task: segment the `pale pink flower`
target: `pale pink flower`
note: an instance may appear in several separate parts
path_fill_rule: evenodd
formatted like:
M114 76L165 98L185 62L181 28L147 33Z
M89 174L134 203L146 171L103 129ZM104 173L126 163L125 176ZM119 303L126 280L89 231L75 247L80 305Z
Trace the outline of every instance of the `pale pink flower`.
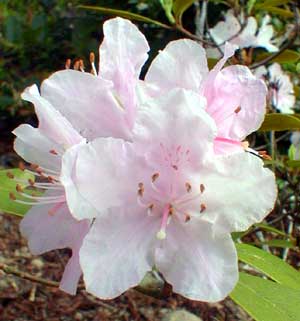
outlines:
M15 201L34 205L21 222L21 232L29 241L29 246L33 254L38 254L57 248L71 247L73 254L66 267L60 286L63 290L75 294L78 281L81 274L78 258L78 252L84 237L89 229L91 219L96 216L96 211L78 192L72 181L67 179L63 181L66 191L61 184L61 178L72 174L73 168L66 166L61 174L61 160L65 151L76 154L78 148L89 140L99 137L118 137L129 140L134 121L137 102L136 87L140 70L147 57L148 45L144 37L132 23L124 19L116 18L104 23L104 40L100 47L99 76L92 60L93 74L72 70L58 71L43 82L41 88L41 95L35 85L28 88L22 93L22 98L33 103L39 120L39 128L34 128L28 125L22 125L13 131L17 137L15 144L15 151L28 162L32 163L36 175L45 180L35 183L36 188L45 190L44 196L33 196L24 200L19 198ZM25 196L18 187L19 196Z
M226 67L222 69L227 59L234 54L235 47L227 43L225 47L224 57L219 61L211 71L208 70L206 54L202 46L194 41L185 39L171 42L159 53L150 66L145 78L145 81L151 89L149 95L157 96L173 88L183 88L191 90L204 96L207 100L206 111L212 116L216 123L218 128L218 132L215 142L215 152L219 153L228 152L239 151L243 149L243 140L251 133L255 131L260 127L265 115L267 89L263 81L257 79L246 66L236 65ZM195 106L195 108L200 108L200 106Z
M279 50L274 44L273 38L274 36L274 30L272 24L270 24L270 16L266 15L262 20L260 27L259 28L255 18L251 16L245 18L245 25L243 29L241 23L234 14L233 10L228 10L225 14L225 21L218 22L213 28L209 29L209 34L217 45L219 45L221 50L224 51L224 46L226 41L227 41L236 46L240 49L252 47L255 48L260 47L265 49L270 52L275 52ZM209 48L207 51L210 58L219 58L220 54L219 50L215 48ZM240 16L240 20L243 20Z
M274 63L267 68L263 65L255 70L255 75L259 78L264 79L268 85L269 89L269 96L270 104L275 108L282 113L290 114L294 113L294 107L296 99L294 93L293 84L288 74L283 71L279 63Z
M246 230L250 225L263 219L273 207L276 196L276 186L273 172L264 168L261 159L248 153L238 153L216 156L212 148L217 131L214 120L205 111L206 100L194 92L181 89L175 89L165 93L160 99L151 99L138 110L131 142L112 138L100 138L81 146L77 154L67 151L63 158L63 164L73 164L73 172L75 184L79 191L101 214L95 220L80 249L80 261L87 290L98 297L106 299L113 298L139 283L147 272L155 266L172 285L174 291L190 299L209 301L217 301L223 299L234 287L238 279L237 255L230 232Z

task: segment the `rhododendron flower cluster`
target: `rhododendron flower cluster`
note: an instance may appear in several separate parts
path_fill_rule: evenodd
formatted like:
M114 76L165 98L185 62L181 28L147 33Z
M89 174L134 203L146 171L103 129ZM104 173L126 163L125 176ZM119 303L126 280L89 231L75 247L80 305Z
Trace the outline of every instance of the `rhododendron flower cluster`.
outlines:
M263 48L270 52L275 52L279 50L277 46L275 46L273 36L274 38L274 31L273 27L270 23L271 19L269 15L264 16L259 27L257 21L254 16L247 17L243 17L242 14L237 18L234 14L233 10L228 10L224 16L225 20L217 23L213 28L209 29L209 33L214 41L223 51L226 40L227 41L238 46L239 49L248 48ZM216 58L220 57L220 51L214 47L207 50L209 57Z
M92 56L92 73L70 69L57 72L42 83L40 95L36 86L26 89L22 97L34 103L39 120L39 128L22 125L14 131L17 136L15 149L31 166L37 176L35 186L46 191L42 196L34 196L26 203L35 204L21 223L21 232L28 238L31 251L36 254L56 248L71 247L73 254L64 273L61 288L74 294L81 270L87 291L103 299L113 298L139 283L148 271L156 268L176 292L191 299L215 302L226 297L234 287L238 279L238 267L236 250L230 232L245 230L254 223L260 221L272 210L277 194L274 174L265 168L261 159L249 152L245 139L252 132L258 129L264 119L267 91L263 81L256 78L246 66L223 66L234 53L234 47L226 43L224 56L212 70L208 70L205 52L201 45L191 40L172 41L153 61L144 80L139 79L140 71L146 59L149 48L145 37L130 21L116 17L104 23L104 39L100 47L100 64L98 73Z
M259 78L264 79L268 85L269 92L268 94L268 98L270 105L282 113L286 113L289 114L294 113L294 107L296 99L294 92L293 85L289 75L282 70L281 66L277 63L274 63L267 68L265 66L261 66L255 70L255 75Z

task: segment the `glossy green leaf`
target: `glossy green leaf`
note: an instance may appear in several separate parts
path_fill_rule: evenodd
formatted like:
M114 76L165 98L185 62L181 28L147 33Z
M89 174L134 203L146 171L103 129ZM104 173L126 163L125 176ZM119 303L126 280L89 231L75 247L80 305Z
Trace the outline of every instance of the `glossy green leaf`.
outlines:
M258 2L255 4L255 8L258 9L263 9L267 8L271 6L272 7L281 6L290 2L292 2L289 0L266 0L262 2Z
M256 227L266 231L274 233L278 235L284 236L285 237L287 236L286 233L271 226L267 224L263 223L259 223L255 224L255 228Z
M240 276L238 284L230 295L231 299L234 301L247 311L249 315L257 321L300 321L300 290L296 290L259 277L254 276L244 273L240 273Z
M161 27L170 29L171 27L165 24L153 19L137 14L123 10L120 10L102 7L98 6L93 6L81 5L77 8L95 11L108 15L119 16L125 18L152 24L154 24Z
M194 3L194 0L174 0L173 9L174 14L176 19L180 24L181 22L183 13Z
M289 248L293 249L297 248L294 242L285 240L276 239L274 240L267 241L263 242L260 242L259 245L266 245L270 247L285 248Z
M284 18L293 18L294 16L293 12L292 12L289 10L284 9L273 6L265 6L263 9L273 14L279 15L280 16Z
M286 63L293 63L297 62L300 58L300 53L296 51L288 49L286 50L285 50L280 54L270 61L281 63L279 64ZM259 61L269 57L273 55L272 53L262 53L258 55L257 56L257 61Z
M295 130L300 130L300 119L294 115L275 113L271 114L267 114L262 125L259 130L262 131L276 131Z
M295 97L296 96L298 99L300 96L300 86L294 86ZM300 66L300 63L297 64ZM299 69L299 73L300 75L300 71ZM300 70L300 67L299 68Z
M266 275L275 281L285 286L295 289L300 289L300 273L291 266L281 259L276 256L271 254L252 245L236 243L237 250L239 259L243 262L248 264L252 266Z
M288 167L295 168L300 168L300 160L290 160L286 162L286 164Z
M29 184L28 179L34 180L34 176L32 174L25 171L21 171L20 169L12 169L8 170L0 170L0 211L3 212L14 214L19 216L23 216L30 208L30 206L18 203L10 199L10 193L16 194L16 185L17 183L15 179L17 179L19 184L22 188L26 188ZM21 200L23 198L17 197ZM13 179L9 177L14 177Z
M173 0L160 0L160 2L170 23L174 24L175 23L175 19L172 13L173 5Z

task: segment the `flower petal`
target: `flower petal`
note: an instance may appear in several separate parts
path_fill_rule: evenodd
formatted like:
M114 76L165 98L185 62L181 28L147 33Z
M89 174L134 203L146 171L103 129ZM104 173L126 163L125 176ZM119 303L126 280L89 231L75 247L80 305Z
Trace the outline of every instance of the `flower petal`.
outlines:
M23 124L16 128L13 132L17 137L14 143L14 149L18 155L22 157L26 161L33 164L37 164L43 168L50 169L50 170L59 171L61 166L61 159L60 154L63 153L63 149L59 145L52 141L46 136L38 129L26 124ZM52 150L59 154L57 155L51 153Z
M82 144L77 144L68 150L65 154L62 159L62 166L60 180L61 184L64 186L66 194L66 198L70 211L75 218L78 219L93 218L97 216L97 212L79 192L76 185L77 176L76 175L76 164L78 151L81 149Z
M73 173L68 177L65 173L62 179L71 208L75 207L72 203L76 204L76 194L74 190L79 192L83 198L87 200L97 211L100 216L102 212L111 207L119 206L129 202L127 195L130 194L136 197L137 187L135 179L137 170L136 165L132 163L132 158L134 154L131 144L119 139L109 138L98 138L90 143L79 146L75 154L71 149L66 152L63 159L67 174L69 163ZM74 210L73 214L79 219L86 218L87 213Z
M153 255L154 247L152 243L155 242L155 235L154 231L157 226L157 221L142 212L137 208L126 207L128 208L116 208L109 211L104 215L96 219L90 231L84 240L83 245L80 251L80 263L83 271L85 284L87 291L103 299L111 299L121 294L128 289L138 284L143 278L147 271L151 270L154 264Z
M194 158L203 159L212 152L212 143L216 133L216 127L212 118L206 113L204 109L206 101L203 97L192 91L180 89L173 89L161 98L151 100L141 108L137 116L136 123L133 132L133 140L137 149L141 152L146 152L145 156L151 155L151 161L155 161L156 164L163 162L165 165L165 161L161 154L164 151L168 154L178 147L185 152L189 151L192 153L186 159ZM175 161L171 156L170 159Z
M265 84L254 76L246 66L230 66L225 68L216 75L213 83L211 83L210 95L208 98L209 102L206 110L214 119L218 128L218 136L240 141L244 139L248 135L260 127L264 119L266 108L266 100L267 90Z
M99 63L99 74L104 78L112 81L114 85L115 94L121 105L126 111L126 118L129 129L133 127L136 110L136 98L135 89L141 69L148 56L149 47L146 39L136 26L128 20L120 18L107 20L103 25L104 39L99 49L100 62Z
M21 96L25 100L30 102L34 104L35 109L39 122L39 130L46 136L50 139L57 143L62 145L66 148L71 146L82 141L83 138L80 135L72 126L67 119L62 116L47 100L40 95L38 89L36 85L32 85L32 86L25 89Z
M177 87L192 90L199 93L201 83L208 73L208 69L205 50L200 44L194 41L185 39L170 42L166 47L166 48L159 53L150 66L145 78L146 82L156 85L161 90L166 91Z
M125 119L125 110L119 106L119 101L112 95L112 83L94 75L73 70L63 70L55 73L43 82L41 88L42 96L52 103L72 124L77 131L83 136L90 140L99 137L127 137L129 134L127 125Z
M67 247L72 249L72 256L67 265L60 285L61 289L71 294L75 294L78 282L81 272L78 262L78 252L81 245L82 241L89 229L90 224L88 220L76 221L71 215L65 202L63 203L53 215L49 214L53 208L53 204L33 206L31 209L21 221L20 228L22 235L28 239L28 245L32 253L36 255L41 254L48 251ZM51 192L45 193L51 197Z
M245 231L254 223L262 221L272 210L277 197L277 188L274 174L271 170L264 168L262 160L258 157L247 152L217 157L207 162L203 171L197 180L205 186L205 190L202 196L202 201L206 207L202 217L210 222L214 223L213 228L216 233L227 233L235 231Z
M190 299L211 302L219 301L225 298L231 291L234 287L238 279L238 271L237 256L234 244L229 233L221 236L213 236L212 224L192 218L188 223L182 223L174 219L169 223L167 237L156 251L155 259L157 268L168 282L172 284L174 291Z

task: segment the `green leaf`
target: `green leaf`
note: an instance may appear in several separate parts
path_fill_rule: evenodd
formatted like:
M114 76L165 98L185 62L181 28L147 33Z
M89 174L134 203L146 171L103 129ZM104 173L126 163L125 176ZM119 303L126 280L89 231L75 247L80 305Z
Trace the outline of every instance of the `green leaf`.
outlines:
M300 86L294 86L295 97L296 96L298 99L300 96ZM297 66L299 65L299 69L298 73L300 74L300 63L298 63Z
M271 6L266 6L265 5L264 10L268 11L273 14L278 15L284 18L293 18L294 16L293 12L289 11L291 10L282 9L277 7Z
M299 130L300 128L300 120L297 116L286 114L272 113L274 114L267 114L262 125L261 126L259 130L262 131L276 131L295 130Z
M165 24L147 17L137 14L123 10L120 10L102 7L98 6L93 6L82 5L78 6L79 9L83 9L97 11L103 14L117 16L138 21L140 21L152 24L165 28L170 29L171 27Z
M291 266L281 259L269 253L254 246L249 245L245 244L236 243L237 250L239 259L243 262L248 264L254 267L275 281L283 285L291 288L300 290L300 273Z
M240 276L238 284L230 295L231 299L234 301L247 311L249 315L257 321L300 321L300 311L299 307L300 303L300 290L296 290L288 287L277 284L277 283L244 273L240 273Z
M258 3L255 4L255 8L258 9L263 9L267 8L271 6L272 7L281 6L289 3L291 1L289 0L268 0Z
M20 216L24 216L25 213L29 210L31 206L26 205L18 203L14 201L10 198L10 193L16 194L16 184L17 186L16 178L20 186L25 189L29 185L28 181L29 179L34 180L34 175L25 171L21 171L20 169L11 169L9 170L0 170L0 211L13 214ZM19 200L24 198L18 197ZM14 179L8 177L14 177Z
M175 24L175 19L172 13L173 4L173 0L160 0L160 2L165 12L167 17L171 24Z
M173 9L173 11L177 22L178 21L181 25L182 16L185 11L194 3L194 0L174 0Z
M284 236L284 237L288 236L284 232L273 227L264 223L258 223L254 225L256 226L254 227L257 227L266 231L274 233L278 235Z
M300 160L290 160L286 162L286 165L289 167L296 168L300 168Z
M284 63L293 63L297 62L300 58L300 53L296 51L288 49L287 49L270 61L272 61L277 62L281 64ZM257 56L257 60L262 60L270 56L272 56L272 53L263 53L258 55Z
M272 240L263 242L259 242L259 245L267 245L271 247L286 248L291 248L293 249L297 248L294 242L285 240L275 239L276 240Z

